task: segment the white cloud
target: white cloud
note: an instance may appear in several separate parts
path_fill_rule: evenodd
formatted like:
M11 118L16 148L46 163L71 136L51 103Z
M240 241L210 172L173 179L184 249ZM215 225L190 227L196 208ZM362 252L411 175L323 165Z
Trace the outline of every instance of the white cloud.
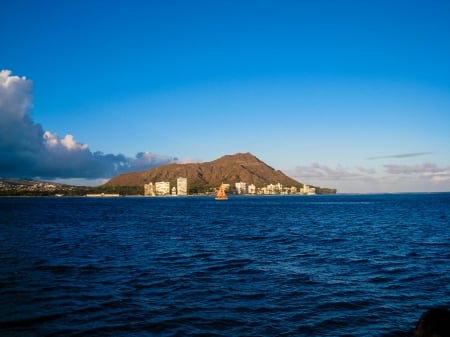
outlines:
M75 141L73 136L69 134L64 137L65 138L60 138L55 134L54 134L49 131L45 131L43 135L43 139L48 148L53 149L51 148L56 148L59 146L61 146L68 150L88 150L88 145L86 144L82 144L78 143Z
M193 158L187 157L186 158L182 158L177 160L176 162L179 164L184 164L199 163L203 161L197 158Z
M7 70L0 70L0 100L1 116L0 123L5 124L15 122L19 122L24 118L27 113L27 109L30 107L31 101L32 82L27 80L25 77L11 76L11 71Z
M74 137L73 136L68 134L64 138L60 140L60 142L66 149L71 150L84 150L88 149L88 148L87 144L80 144L74 141Z
M45 133L44 131L43 137L45 144L49 147L55 147L59 144L59 140L56 134L52 134L51 132L47 131Z
M134 159L123 155L105 154L101 152L91 152L87 144L78 143L73 136L69 134L61 138L55 133L44 131L41 125L35 123L30 116L32 89L32 82L24 77L13 76L9 70L1 70L0 75L0 177L27 177L56 178L78 178L97 179L110 178L117 174L132 171L143 170L177 160L173 157L156 155L149 152L138 153Z

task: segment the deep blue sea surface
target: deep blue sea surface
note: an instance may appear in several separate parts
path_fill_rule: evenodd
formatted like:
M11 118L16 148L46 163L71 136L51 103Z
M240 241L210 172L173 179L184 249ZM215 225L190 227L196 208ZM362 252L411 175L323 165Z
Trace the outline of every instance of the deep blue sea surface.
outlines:
M122 198L0 198L0 336L409 336L421 314L430 307L441 306L450 308L450 193L432 194L232 197L227 202L216 202L212 197Z

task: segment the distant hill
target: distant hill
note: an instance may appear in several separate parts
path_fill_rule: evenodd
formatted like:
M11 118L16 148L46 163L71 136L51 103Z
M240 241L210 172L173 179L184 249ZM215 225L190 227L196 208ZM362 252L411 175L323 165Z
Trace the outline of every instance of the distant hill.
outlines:
M239 153L232 155L226 155L211 162L182 164L173 163L150 169L146 171L128 173L119 175L108 181L105 186L142 186L148 182L167 181L175 185L177 177L187 177L189 187L197 186L200 189L219 186L222 182L233 185L237 182L244 182L260 187L270 184L280 183L284 186L288 187L295 186L300 188L303 184L289 177L280 171L273 168L266 164L250 153Z
M60 194L68 194L69 192L73 192L74 187L60 183L40 181L31 179L13 178L0 178L0 196L46 196Z

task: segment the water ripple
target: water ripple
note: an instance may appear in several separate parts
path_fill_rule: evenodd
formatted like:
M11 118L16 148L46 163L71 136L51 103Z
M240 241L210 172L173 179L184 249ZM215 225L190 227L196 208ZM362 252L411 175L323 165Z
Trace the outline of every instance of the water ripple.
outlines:
M401 195L289 197L230 198L227 203L217 204L210 198L119 198L114 200L78 198L0 198L0 332L2 336L255 336L410 336L415 323L425 309L431 306L450 306L450 194L428 194L424 195Z

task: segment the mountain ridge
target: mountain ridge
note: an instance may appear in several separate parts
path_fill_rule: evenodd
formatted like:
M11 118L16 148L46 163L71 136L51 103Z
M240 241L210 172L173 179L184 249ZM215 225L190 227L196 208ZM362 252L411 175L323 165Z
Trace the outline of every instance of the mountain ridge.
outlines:
M172 163L153 168L145 171L133 172L117 175L104 184L107 186L142 186L147 183L161 181L168 181L175 184L177 177L185 177L188 181L188 186L209 187L219 186L222 182L233 185L234 183L243 181L249 184L253 184L257 187L272 184L280 183L286 186L293 186L300 187L304 185L280 171L268 165L252 154L248 153L237 153L233 155L225 155L212 161L200 163L190 163L186 164Z

